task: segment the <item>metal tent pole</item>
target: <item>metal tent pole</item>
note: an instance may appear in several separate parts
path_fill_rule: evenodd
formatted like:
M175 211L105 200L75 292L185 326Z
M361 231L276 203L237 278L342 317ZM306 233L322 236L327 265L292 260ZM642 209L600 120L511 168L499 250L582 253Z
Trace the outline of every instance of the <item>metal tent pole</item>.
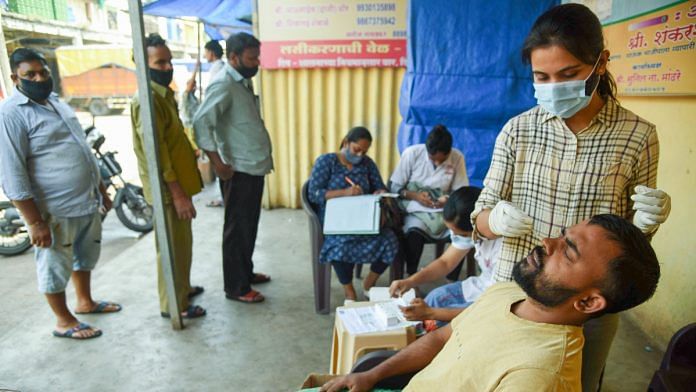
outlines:
M159 248L161 265L164 276L169 303L169 312L173 329L178 330L182 329L183 325L174 283L174 270L171 247L171 240L166 229L167 225L166 217L164 213L164 204L160 171L158 141L155 134L153 110L147 59L143 18L141 0L128 0L132 32L134 57L136 66L136 72L141 113L141 123L147 159L148 169L150 176L150 183L152 191L156 236Z
M197 26L197 47L198 45L197 52L197 63L201 58L201 26L200 19L198 19ZM198 70L198 79L199 99L202 100L203 98L202 75L202 63Z
M12 94L14 90L12 81L10 75L11 75L11 71L4 34L4 30L2 28L2 12L0 12L0 71L2 75L0 82L0 87L2 90L4 98L8 98Z
M259 22L258 9L258 0L254 0L252 3L252 32L255 37L260 40L261 39L260 34ZM263 84L262 76L262 72L258 72L256 79L257 79L255 88L259 97L259 109L263 117L263 105L262 82Z
M253 34L257 39L261 40L260 34L258 8L258 0L254 0L252 3L252 30ZM257 74L255 87L259 98L259 109L262 117L264 117L264 113L263 106L264 108L263 79L263 74L262 70ZM270 191L271 181L266 180L264 185L263 204L264 208L271 209Z

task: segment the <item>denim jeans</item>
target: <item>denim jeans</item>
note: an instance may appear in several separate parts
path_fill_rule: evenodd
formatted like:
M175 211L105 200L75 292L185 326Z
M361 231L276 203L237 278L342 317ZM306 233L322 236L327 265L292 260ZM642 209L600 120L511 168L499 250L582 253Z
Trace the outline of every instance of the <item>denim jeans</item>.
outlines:
M47 220L50 229L52 240L51 246L47 248L34 247L39 292L48 294L64 292L72 271L89 271L93 270L99 258L101 246L101 233L102 229L100 213L96 212L85 216L66 218L60 218L49 216Z

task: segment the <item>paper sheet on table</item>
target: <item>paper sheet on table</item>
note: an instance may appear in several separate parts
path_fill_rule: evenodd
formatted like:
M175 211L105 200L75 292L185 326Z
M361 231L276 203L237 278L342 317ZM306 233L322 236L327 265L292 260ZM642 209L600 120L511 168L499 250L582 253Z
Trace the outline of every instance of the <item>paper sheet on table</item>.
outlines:
M378 321L374 306L364 306L366 307L342 308L337 309L337 317L340 317L345 328L352 334L356 335L361 334L396 330L411 326L416 326L419 322L406 321L402 316L398 324L386 327ZM395 306L406 306L402 298L397 298L382 303L389 303Z
M443 208L431 208L424 206L416 201L412 200L407 204L406 209L407 213L422 212L430 212L434 213L443 211Z
M372 287L369 291L368 296L371 302L375 302L388 301L392 299L389 293L389 287ZM404 303L407 305L416 297L415 290L411 289L404 293L400 296Z

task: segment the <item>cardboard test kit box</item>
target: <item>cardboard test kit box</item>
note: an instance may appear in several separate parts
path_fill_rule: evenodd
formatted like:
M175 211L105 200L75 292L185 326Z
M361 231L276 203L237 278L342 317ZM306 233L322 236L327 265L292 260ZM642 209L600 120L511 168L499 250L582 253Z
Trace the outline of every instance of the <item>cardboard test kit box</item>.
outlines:
M320 387L327 382L334 378L338 377L340 375L332 375L322 374L311 373L307 377L301 387L301 389L310 388L316 388Z

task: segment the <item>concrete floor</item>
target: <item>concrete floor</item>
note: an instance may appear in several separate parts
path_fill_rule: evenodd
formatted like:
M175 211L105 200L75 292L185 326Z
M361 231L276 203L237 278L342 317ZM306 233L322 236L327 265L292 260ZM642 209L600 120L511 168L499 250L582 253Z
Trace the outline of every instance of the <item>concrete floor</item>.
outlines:
M97 339L80 342L55 338L50 335L54 321L44 299L36 290L36 280L31 252L10 258L0 258L0 294L2 298L0 325L0 389L28 391L120 391L131 390L158 391L291 391L297 388L309 372L326 372L328 368L333 315L321 316L314 313L307 220L303 212L294 210L263 211L255 259L258 271L272 274L273 282L256 287L268 297L264 304L248 305L227 300L223 297L220 256L222 210L204 207L205 202L215 197L215 189L209 187L196 200L199 216L194 222L194 257L192 283L205 286L206 291L197 302L208 310L208 317L188 322L184 331L172 331L168 320L159 317L154 260L154 239L151 234L140 238L126 229L111 214L105 223L103 257L93 275L94 298L118 301L125 308L118 314L82 316L82 320L103 329L105 334ZM605 379L604 391L644 391L662 356L659 350L645 351L648 340L640 331L624 320L613 348ZM333 287L333 306L342 300L342 291L334 278ZM73 290L68 289L69 303L74 304ZM432 249L426 249L425 258L432 254Z

